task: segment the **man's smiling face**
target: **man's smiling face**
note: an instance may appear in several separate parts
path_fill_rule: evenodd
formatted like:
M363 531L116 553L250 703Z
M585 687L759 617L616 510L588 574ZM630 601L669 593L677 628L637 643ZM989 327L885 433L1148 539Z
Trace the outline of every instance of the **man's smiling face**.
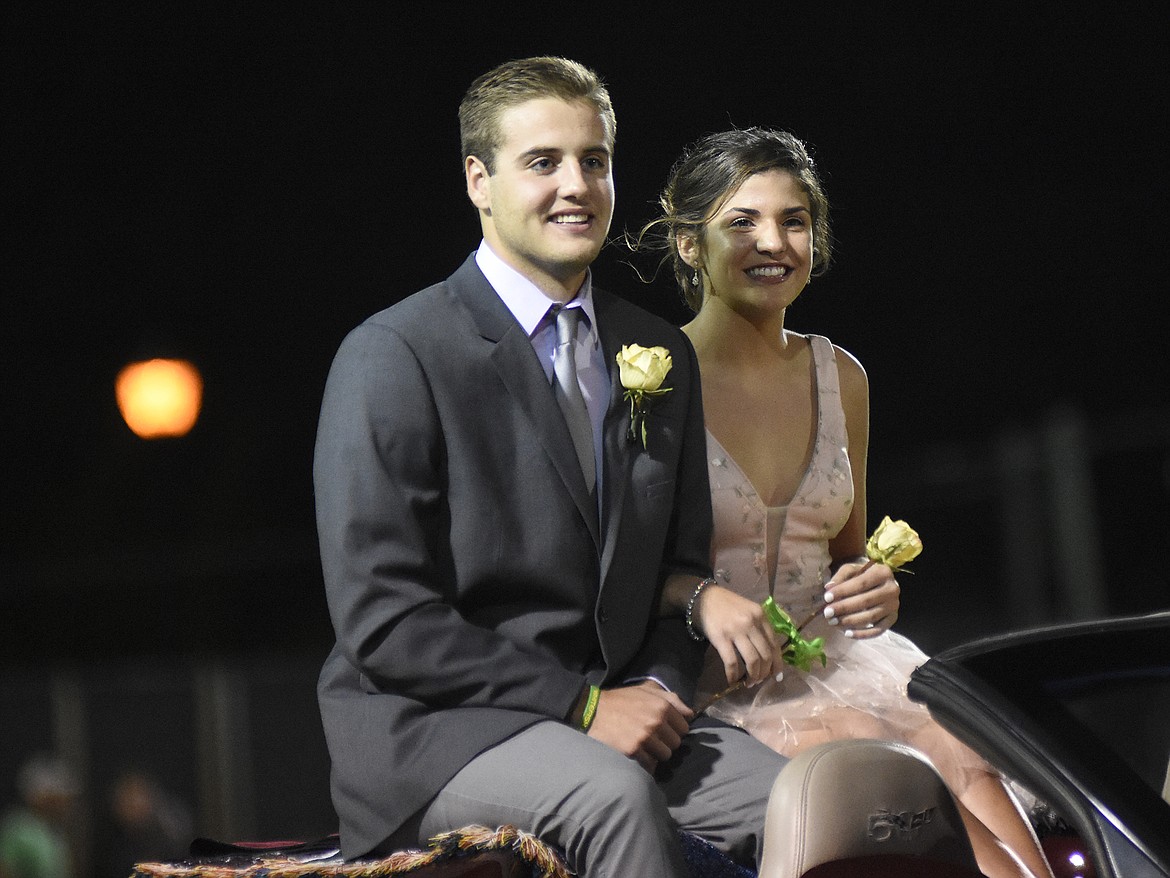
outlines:
M562 300L572 297L606 240L613 212L612 146L599 111L586 101L567 102L557 98L538 98L513 106L500 114L500 128L504 136L493 162L496 171L489 175L483 162L472 155L465 160L468 194L480 212L485 239L496 254L549 295Z

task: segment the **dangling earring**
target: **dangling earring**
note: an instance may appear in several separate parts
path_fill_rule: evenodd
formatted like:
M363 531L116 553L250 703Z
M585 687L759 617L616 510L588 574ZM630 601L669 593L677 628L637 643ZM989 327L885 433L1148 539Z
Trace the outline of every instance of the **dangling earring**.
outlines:
M696 269L692 277L690 282L693 287L698 287L700 283L699 271Z

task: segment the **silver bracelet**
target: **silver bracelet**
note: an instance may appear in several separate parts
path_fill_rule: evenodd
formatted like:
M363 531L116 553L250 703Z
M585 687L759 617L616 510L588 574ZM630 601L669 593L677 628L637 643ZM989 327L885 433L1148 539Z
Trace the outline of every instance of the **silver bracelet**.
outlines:
M707 578L697 584L688 602L685 617L687 632L692 639L699 642L704 642L707 638L702 634L696 631L693 622L693 611L699 597L703 590L709 585L717 584L715 579Z

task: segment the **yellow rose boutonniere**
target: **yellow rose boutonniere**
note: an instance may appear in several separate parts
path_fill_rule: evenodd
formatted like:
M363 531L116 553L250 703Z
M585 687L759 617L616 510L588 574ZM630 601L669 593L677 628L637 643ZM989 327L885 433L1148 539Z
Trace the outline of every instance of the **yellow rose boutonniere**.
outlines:
M866 543L866 555L873 562L885 564L896 572L920 554L923 547L918 533L902 520L893 521L886 515Z
M624 345L616 357L620 372L620 380L625 391L623 398L630 403L631 415L629 434L631 441L640 437L644 449L647 448L647 434L645 420L648 399L663 395L674 388L663 388L662 384L672 366L672 359L668 349L660 346L646 348L636 344Z

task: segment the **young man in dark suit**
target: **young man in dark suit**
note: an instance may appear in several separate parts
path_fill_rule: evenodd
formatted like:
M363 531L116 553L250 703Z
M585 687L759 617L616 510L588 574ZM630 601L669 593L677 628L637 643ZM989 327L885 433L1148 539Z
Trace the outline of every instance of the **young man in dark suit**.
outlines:
M318 693L333 766L333 793L344 855L351 858L419 845L440 832L470 824L515 825L562 849L576 874L684 876L677 829L689 829L750 866L757 860L768 793L783 759L739 730L695 717L688 704L703 652L684 619L658 617L663 583L696 589L709 574L710 510L697 362L685 335L664 321L593 286L589 267L604 244L612 216L615 119L605 87L590 70L561 58L535 58L506 63L476 80L459 107L467 189L483 225L482 244L452 276L365 321L344 340L330 372L320 419L314 468L322 562L337 645L323 668ZM622 379L617 356L627 344L650 349L649 384ZM644 392L632 413L627 389Z

